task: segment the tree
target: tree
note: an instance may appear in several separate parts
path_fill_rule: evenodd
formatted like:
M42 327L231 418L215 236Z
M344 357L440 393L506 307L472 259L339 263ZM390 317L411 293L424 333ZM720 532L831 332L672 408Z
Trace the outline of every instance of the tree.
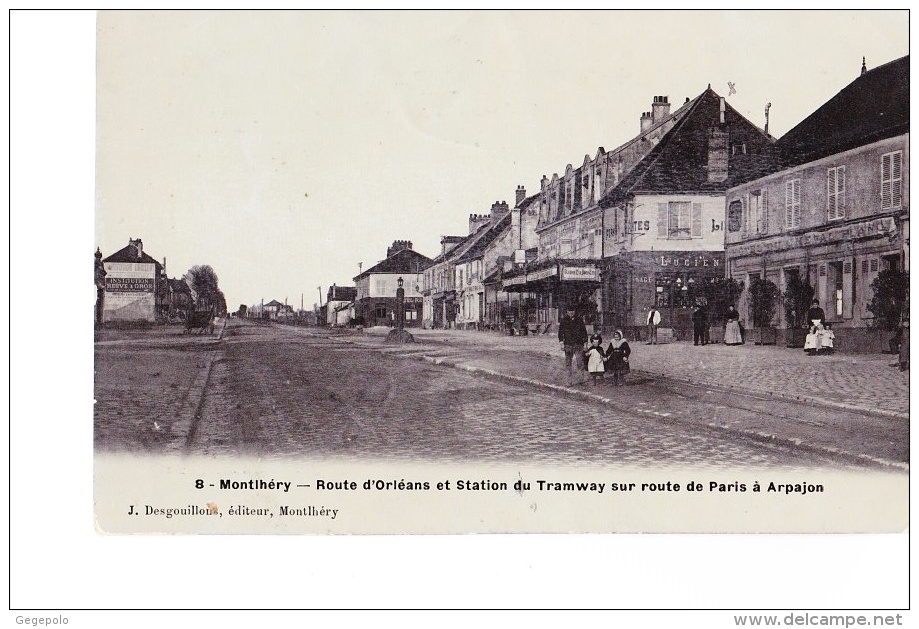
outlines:
M875 316L871 327L889 331L897 330L903 318L908 315L907 308L907 298L909 282L908 272L889 269L880 272L870 285L874 295L866 308Z
M689 304L706 306L710 323L723 321L729 305L735 305L743 289L743 284L732 278L713 278L696 281L689 284L688 293Z
M802 280L798 274L791 274L786 283L786 289L783 294L783 303L785 312L786 326L790 328L803 328L807 324L805 320L806 314L812 303L815 291L806 278Z
M226 312L226 300L218 285L218 278L212 267L208 265L195 265L189 269L184 278L192 293L196 309L207 309L214 308L216 313L220 316L224 316Z
M777 286L770 280L754 277L751 281L749 286L750 300L750 314L754 327L763 328L770 327L776 312L780 292Z

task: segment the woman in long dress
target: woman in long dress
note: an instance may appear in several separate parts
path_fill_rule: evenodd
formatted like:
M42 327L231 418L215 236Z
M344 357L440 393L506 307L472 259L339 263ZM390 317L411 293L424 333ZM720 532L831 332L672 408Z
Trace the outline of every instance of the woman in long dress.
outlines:
M743 343L743 339L741 333L739 323L739 314L733 305L730 305L726 314L726 322L724 339L725 345L739 345Z

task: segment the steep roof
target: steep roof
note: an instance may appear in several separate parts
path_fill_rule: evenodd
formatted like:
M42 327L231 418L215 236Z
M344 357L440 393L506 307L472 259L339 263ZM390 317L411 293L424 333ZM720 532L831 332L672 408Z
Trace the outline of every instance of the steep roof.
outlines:
M509 213L494 223L489 225L471 244L455 261L455 263L462 263L479 257L484 254L485 249L499 236L505 231L510 228L511 222L511 215Z
M170 289L176 292L180 293L184 293L191 294L191 290L187 283L186 283L184 279L174 278L169 278L168 282Z
M794 166L908 132L910 108L909 89L909 55L865 72L857 78L776 142L782 168Z
M720 123L721 97L709 87L690 103L685 113L661 139L655 147L608 193L599 202L600 207L607 208L618 204L637 193L718 193L726 190L739 181L748 179L751 173L758 172L772 162L772 139L725 102L725 124ZM727 177L722 181L709 181L709 141L714 131L726 131L728 135L728 162ZM743 152L732 154L731 146L744 146Z
M419 272L427 267L430 263L431 259L411 249L403 249L394 254L358 275L353 278L355 282L371 274L388 273L414 273Z
M338 286L334 285L329 287L327 294L327 301L351 301L355 299L356 295L356 287Z
M162 268L162 265L155 259L143 251L140 257L137 256L137 248L129 244L120 250L109 256L103 259L103 262L124 263L142 263L155 264L157 269Z

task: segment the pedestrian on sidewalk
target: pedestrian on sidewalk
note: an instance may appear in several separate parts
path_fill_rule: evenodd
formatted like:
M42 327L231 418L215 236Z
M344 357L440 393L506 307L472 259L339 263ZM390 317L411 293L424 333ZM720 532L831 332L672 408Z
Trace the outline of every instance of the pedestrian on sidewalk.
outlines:
M726 315L726 320L724 342L727 345L739 345L743 343L743 338L741 334L739 322L740 315L732 303L728 308Z
M624 384L625 376L630 371L629 364L629 358L631 351L629 344L625 339L621 330L616 330L612 340L606 351L606 357L607 361L606 366L608 371L612 372L614 386L619 386Z
M707 344L706 331L708 324L707 310L704 304L697 304L692 314L694 337L694 344L695 346Z
M901 325L902 329L902 337L899 350L899 367L900 371L906 371L909 367L909 319L904 319Z
M602 347L602 336L598 333L590 336L590 344L585 354L588 374L590 373L592 380L592 385L596 386L598 379L601 381L604 379L606 354Z
M569 306L566 310L566 316L562 318L559 325L558 338L562 345L565 357L565 363L567 374L567 386L574 386L573 378L572 359L576 364L579 372L582 368L584 346L588 339L586 327L582 320L576 317L575 309Z
M648 345L657 344L658 338L658 327L661 322L661 313L653 306L650 307L647 318L647 323L649 332Z

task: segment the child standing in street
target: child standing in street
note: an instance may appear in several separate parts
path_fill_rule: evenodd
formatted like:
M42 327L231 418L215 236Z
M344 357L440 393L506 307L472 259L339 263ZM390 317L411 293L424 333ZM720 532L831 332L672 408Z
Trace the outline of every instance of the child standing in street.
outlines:
M602 348L602 336L599 334L595 334L590 337L590 345L585 354L588 372L592 375L592 383L595 387L598 379L602 381L604 377L605 367L604 363L605 359L605 354Z
M618 386L624 384L625 374L629 372L629 358L631 351L629 344L624 338L621 330L616 330L613 338L606 352L607 369L612 372L614 385Z

